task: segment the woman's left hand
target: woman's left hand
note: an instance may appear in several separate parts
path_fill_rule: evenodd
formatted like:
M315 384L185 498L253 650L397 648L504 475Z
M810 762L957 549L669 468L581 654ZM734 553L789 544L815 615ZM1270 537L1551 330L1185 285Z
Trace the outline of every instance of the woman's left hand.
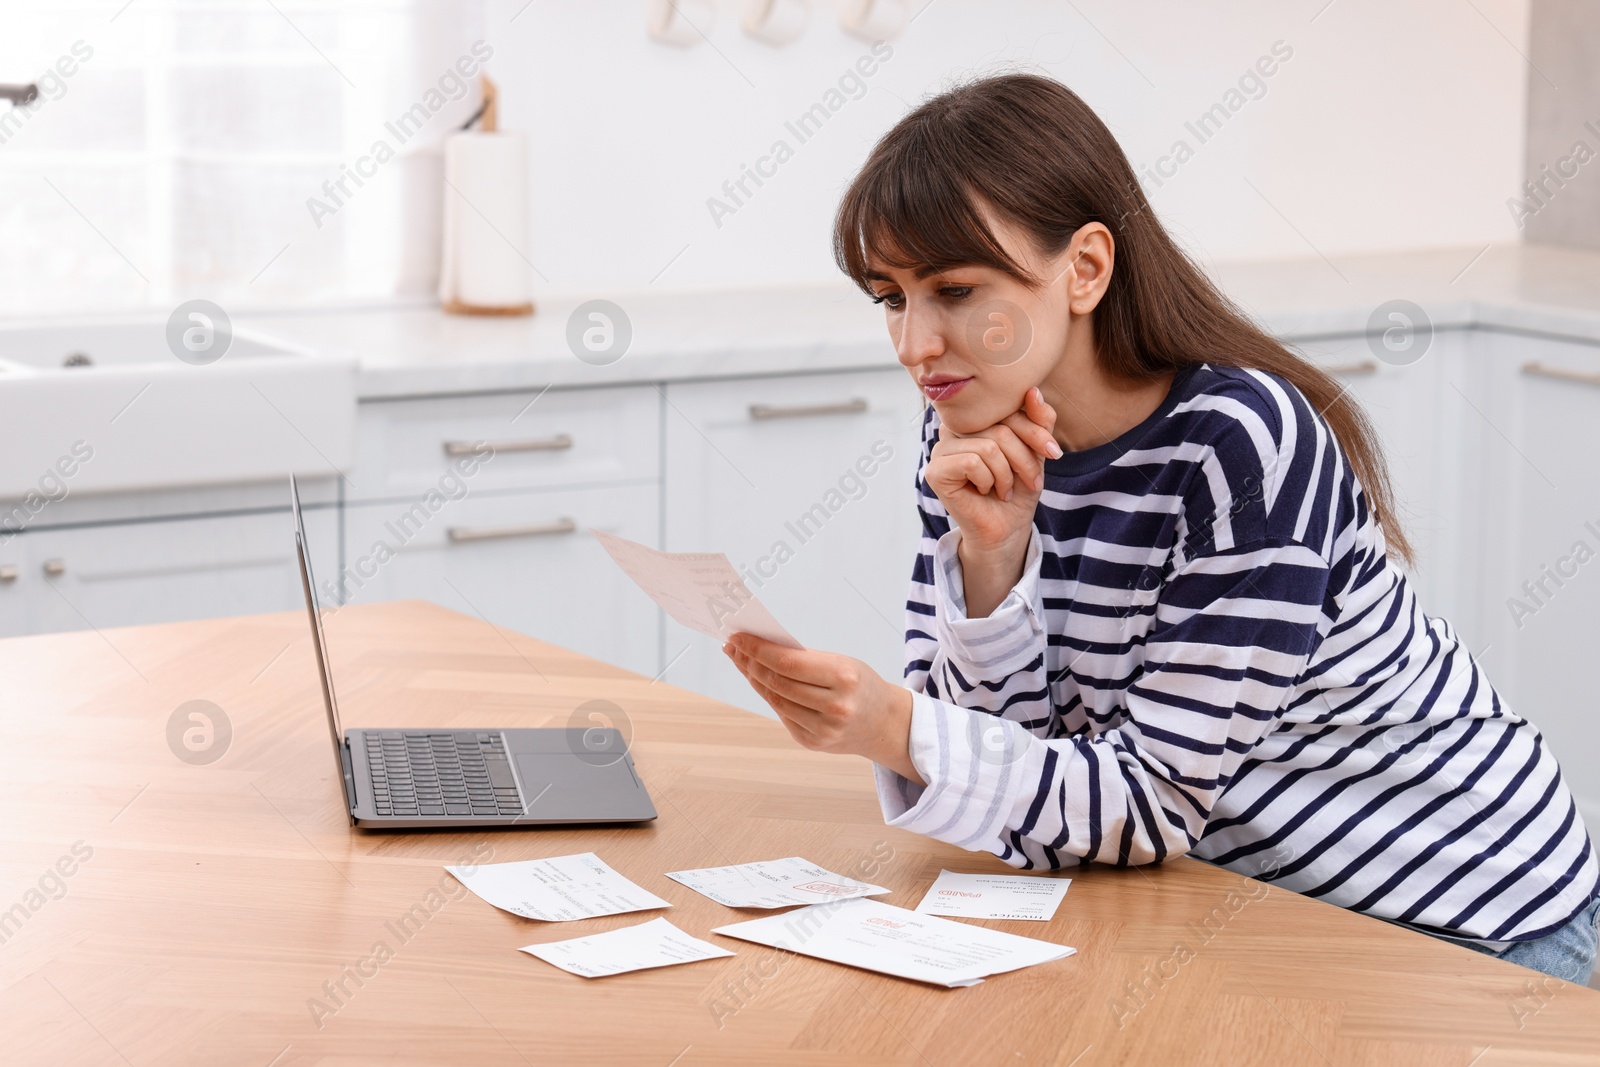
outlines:
M745 632L732 636L722 648L761 697L770 705L793 737L803 747L822 752L859 754L919 784L924 784L911 761L909 751L912 699L910 691L883 679L865 663L843 655L806 649L790 649Z

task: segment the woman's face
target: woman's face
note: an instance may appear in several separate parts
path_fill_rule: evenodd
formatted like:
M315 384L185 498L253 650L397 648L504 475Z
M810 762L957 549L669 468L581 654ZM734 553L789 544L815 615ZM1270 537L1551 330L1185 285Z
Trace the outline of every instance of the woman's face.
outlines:
M940 414L941 422L958 434L970 434L985 429L1021 408L1026 391L1050 378L1062 360L1071 330L1088 330L1087 320L1073 320L1074 295L1084 230L1057 256L1043 255L1015 228L991 217L992 232L1011 258L1043 283L1037 288L988 266L960 266L939 270L895 267L874 263L869 277L875 300L884 307L888 328L899 359Z

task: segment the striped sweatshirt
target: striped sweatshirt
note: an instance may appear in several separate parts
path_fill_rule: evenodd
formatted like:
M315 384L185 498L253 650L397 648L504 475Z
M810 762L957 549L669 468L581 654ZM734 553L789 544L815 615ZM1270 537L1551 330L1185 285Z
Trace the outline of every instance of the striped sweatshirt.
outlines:
M1187 854L1359 912L1493 948L1546 935L1565 924L1595 896L1600 876L1592 846L1555 761L1536 728L1502 702L1448 622L1423 614L1331 430L1292 384L1269 373L1201 365L1181 370L1155 413L1111 442L1049 461L1022 577L999 606L985 618L966 617L956 529L923 476L938 432L937 412L927 410L917 482L923 533L907 607L906 682L914 694L909 754L926 787L877 766L879 801L888 824L997 856L1015 867L1052 869L1091 861L1134 866Z

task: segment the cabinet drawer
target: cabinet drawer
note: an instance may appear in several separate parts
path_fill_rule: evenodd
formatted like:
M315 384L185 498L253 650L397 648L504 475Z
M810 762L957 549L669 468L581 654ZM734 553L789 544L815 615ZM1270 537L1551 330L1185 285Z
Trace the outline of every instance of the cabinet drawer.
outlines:
M291 610L303 604L290 512L285 510L241 515L25 531L0 548L0 575L16 574L0 581L0 634L34 633L143 624ZM337 510L325 507L307 507L305 517L315 572L332 574L339 549Z
M647 675L655 675L659 656L659 613L606 554L588 530L591 526L651 545L657 541L659 499L656 484L470 496L443 503L435 514L391 502L346 506L344 572L318 581L325 604L421 598Z
M659 474L659 394L649 386L608 389L590 389L363 403L358 414L358 459L346 486L348 500L384 500L416 495L431 489L476 442L487 442L495 456L472 476L473 490L505 490L657 478Z

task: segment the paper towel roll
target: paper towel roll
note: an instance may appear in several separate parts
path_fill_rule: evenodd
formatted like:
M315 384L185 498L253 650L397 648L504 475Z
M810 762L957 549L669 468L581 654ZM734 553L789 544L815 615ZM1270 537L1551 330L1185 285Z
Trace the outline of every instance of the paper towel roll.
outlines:
M446 311L469 314L527 314L532 312L532 267L526 256L529 228L528 140L525 134L513 131L456 133L445 141L443 223L440 298Z

